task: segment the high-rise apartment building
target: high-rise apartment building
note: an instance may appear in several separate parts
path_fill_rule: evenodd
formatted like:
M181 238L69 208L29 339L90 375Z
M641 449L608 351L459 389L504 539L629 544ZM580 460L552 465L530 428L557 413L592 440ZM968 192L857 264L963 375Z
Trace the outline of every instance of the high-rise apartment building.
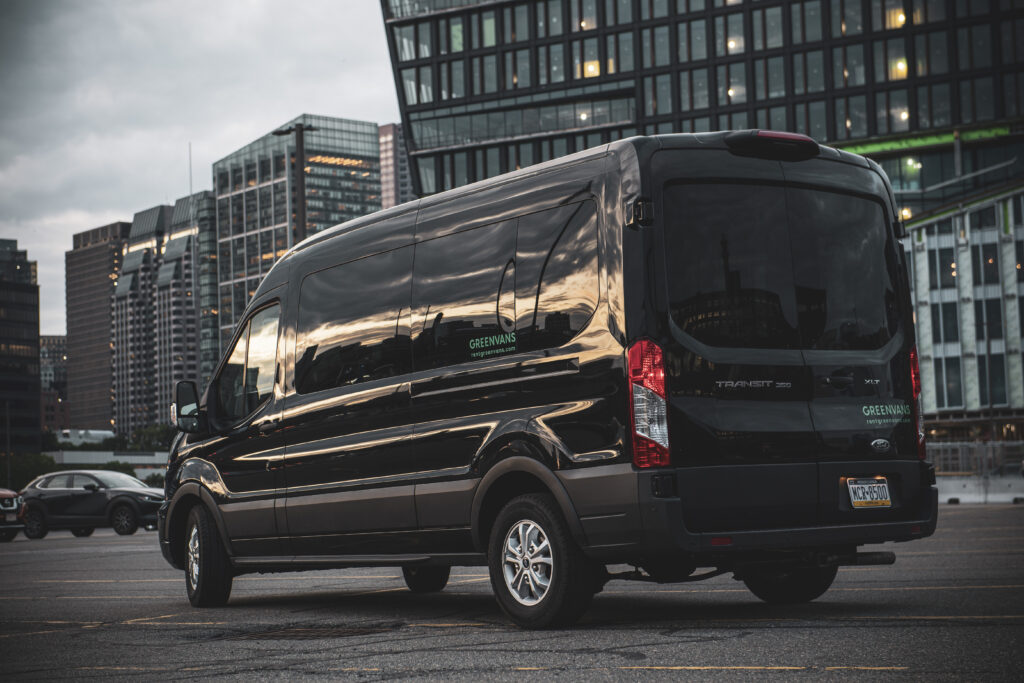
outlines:
M926 414L935 436L955 438L990 433L1024 439L1024 364L1021 357L1024 220L1020 204L1024 183L1024 4L1019 0L517 0L471 2L467 0L381 0L415 191L427 195L631 135L756 128L794 131L877 160L890 176L910 237L905 246L913 255L914 295Z
M219 302L216 307L221 346L229 342L235 324L265 273L294 244L296 232L297 167L304 173L306 209L305 235L311 235L334 225L381 209L380 151L377 124L304 114L280 126L279 132L300 125L306 127L304 135L304 159L297 165L295 134L275 135L271 132L216 162L213 167L213 179L216 197L217 251ZM212 316L212 308L203 306L202 330L206 330ZM201 374L208 377L214 368L204 363Z
M65 335L41 335L40 343L41 428L53 432L70 428L70 415L67 397L67 352Z
M124 249L132 223L117 222L75 234L73 238L73 248L65 253L67 343L67 402L69 407L71 428L111 430L113 415L112 389L113 385L111 340L112 302Z
M36 262L28 260L26 251L18 249L16 240L0 239L0 433L4 433L9 415L11 451L16 452L40 452L40 381L39 292ZM0 441L0 450L5 450L8 435L4 434Z
M380 127L381 188L382 208L386 209L412 200L416 198L413 192L407 151L401 124L385 124Z

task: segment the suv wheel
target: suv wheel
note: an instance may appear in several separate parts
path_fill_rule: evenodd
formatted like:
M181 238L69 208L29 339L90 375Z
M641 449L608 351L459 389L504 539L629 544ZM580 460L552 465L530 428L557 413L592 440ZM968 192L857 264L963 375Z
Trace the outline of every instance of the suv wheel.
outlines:
M546 494L529 494L512 499L498 514L489 540L488 559L491 584L500 606L513 622L524 628L541 628L572 624L584 613L598 587L596 567L576 545L553 498Z
M136 515L133 509L127 505L120 505L113 510L111 517L111 524L116 533L120 535L132 535L138 530L138 523Z
M201 504L193 507L189 513L185 541L186 571L186 584L187 594L191 604L196 607L221 606L227 603L232 589L233 575L231 571L230 561L210 513Z
M76 537L86 537L91 536L94 531L94 527L84 527L82 528L76 528L71 530L72 534Z
M40 510L34 509L30 509L25 516L25 524L24 533L27 538L32 539L42 539L47 535L48 530L44 515Z
M744 583L752 593L765 602L775 604L792 604L810 602L825 593L832 584L838 572L838 567L833 565L824 567L797 567L759 571L742 576Z
M446 566L440 567L428 566L424 567L402 567L403 577L408 588L414 593L429 593L443 590L448 581L450 573L450 567Z

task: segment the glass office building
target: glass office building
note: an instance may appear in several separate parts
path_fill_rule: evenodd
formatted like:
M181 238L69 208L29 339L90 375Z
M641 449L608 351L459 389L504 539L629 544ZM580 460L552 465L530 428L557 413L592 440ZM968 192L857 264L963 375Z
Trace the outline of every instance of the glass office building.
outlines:
M381 0L415 190L422 195L437 192L631 135L756 128L794 131L878 160L892 180L900 209L912 235L905 246L914 257L915 299L928 419L950 433L980 428L1024 439L1024 407L1019 300L1022 224L1018 200L1024 183L1024 0L526 0L469 2L465 0Z
M223 346L229 343L234 326L262 278L295 241L297 184L296 179L296 143L294 133L280 136L269 133L216 162L213 167L213 180L216 199L218 302L216 308L203 307L202 330L212 327L210 320L216 317L219 334L216 354L210 351L214 340L204 337L201 343L202 375L209 378ZM381 182L378 126L374 123L305 114L281 125L280 131L300 124L316 128L304 133L304 160L306 215L306 235L311 235L337 224L379 210L381 206Z

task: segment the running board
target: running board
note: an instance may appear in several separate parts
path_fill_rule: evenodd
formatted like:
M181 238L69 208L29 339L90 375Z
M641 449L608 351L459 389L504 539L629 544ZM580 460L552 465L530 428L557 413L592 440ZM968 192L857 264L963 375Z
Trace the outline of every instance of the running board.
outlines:
M409 554L357 555L277 556L237 557L231 559L232 565L236 570L243 572L280 572L365 567L390 567L418 565L471 566L486 565L486 557L482 554L443 554L431 555Z

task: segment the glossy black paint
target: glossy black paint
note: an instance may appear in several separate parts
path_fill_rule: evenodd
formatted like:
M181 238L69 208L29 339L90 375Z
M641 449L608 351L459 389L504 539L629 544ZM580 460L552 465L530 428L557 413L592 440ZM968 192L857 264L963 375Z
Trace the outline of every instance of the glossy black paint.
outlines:
M26 510L37 510L43 514L46 526L50 530L61 529L110 526L111 513L118 505L127 505L135 512L140 526L151 526L157 523L157 511L164 499L164 491L144 486L108 486L102 482L105 471L71 470L41 476L29 483L21 493Z
M728 549L711 548L708 534L728 529L750 550L913 539L934 529L934 492L903 428L864 429L849 418L856 401L906 399L909 389L908 349L914 343L904 265L897 263L900 333L881 350L858 353L712 347L673 327L660 202L666 173L675 181L731 180L836 189L872 197L894 217L892 193L880 172L859 157L824 148L812 161L778 161L731 154L719 134L632 138L359 219L307 239L279 260L255 295L244 319L271 301L281 304L278 368L272 398L235 426L219 426L210 388L201 402L211 430L178 439L172 450L159 529L165 558L180 567L184 517L194 503L211 507L238 572L374 564L481 562L491 522L504 502L525 491L547 491L555 498L577 542L594 558L621 563L688 553L727 565ZM666 350L673 468L658 472L638 471L632 464L624 349L638 338L652 338ZM896 504L890 511L852 511L842 497L844 477L889 476ZM751 384L724 393L717 383L739 379L790 383L785 399ZM883 435L896 446L890 457L863 450ZM651 483L655 474L674 476L674 487ZM558 272L567 273L562 290L547 283ZM639 204L654 211L635 221Z

